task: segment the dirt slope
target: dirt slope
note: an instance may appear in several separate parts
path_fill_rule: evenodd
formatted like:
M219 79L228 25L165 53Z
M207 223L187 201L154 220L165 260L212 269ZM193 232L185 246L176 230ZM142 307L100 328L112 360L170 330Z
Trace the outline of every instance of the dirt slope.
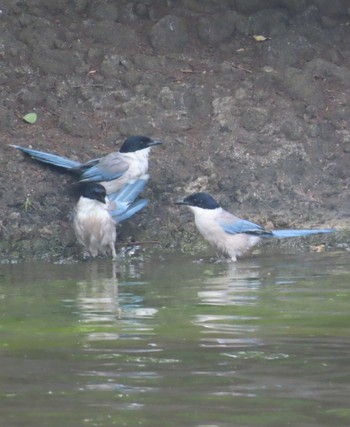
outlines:
M23 145L85 160L116 150L125 137L131 134L144 134L162 139L167 143L152 152L150 166L151 179L145 195L152 201L146 210L119 230L120 241L158 241L163 249L189 249L198 241L190 215L172 204L177 198L198 190L209 191L226 209L269 227L336 226L342 230L350 227L349 167L350 163L350 13L347 0L330 2L321 0L149 1L130 2L79 0L67 1L30 0L6 3L1 12L0 77L2 93L0 115L1 147L0 151L2 208L0 213L1 251L4 258L70 256L80 253L71 230L70 213L75 201L68 188L75 179L33 162L13 149L9 144ZM23 115L32 111L38 114L38 121L32 126L22 120ZM253 36L264 36L265 41L257 41Z

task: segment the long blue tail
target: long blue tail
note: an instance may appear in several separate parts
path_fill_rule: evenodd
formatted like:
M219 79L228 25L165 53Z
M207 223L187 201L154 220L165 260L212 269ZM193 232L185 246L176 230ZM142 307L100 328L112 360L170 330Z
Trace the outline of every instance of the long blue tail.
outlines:
M119 223L129 218L142 209L150 202L146 199L141 199L135 202L136 199L139 195L144 189L147 183L149 177L147 173L142 178L135 181L131 183L124 185L122 189L117 192L108 195L109 200L115 204L115 208L111 212L112 217Z
M31 149L16 145L10 145L13 147L32 157L33 158L38 161L59 167L67 170L80 168L81 163L64 157L53 154L40 151Z
M319 234L325 234L332 233L336 231L335 229L322 229L306 230L302 230L292 229L290 230L273 230L270 235L265 235L267 236L262 235L261 237L265 237L284 238L298 237L305 236Z

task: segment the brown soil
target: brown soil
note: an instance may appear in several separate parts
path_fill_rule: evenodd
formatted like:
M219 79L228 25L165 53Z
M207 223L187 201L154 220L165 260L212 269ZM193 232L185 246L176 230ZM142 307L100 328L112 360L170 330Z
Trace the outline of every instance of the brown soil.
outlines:
M30 160L8 145L22 145L87 161L116 149L128 134L144 134L162 139L167 143L152 152L150 162L150 181L145 194L151 201L150 206L119 229L119 242L157 242L162 250L191 250L199 241L190 215L173 204L177 198L199 190L210 192L227 210L269 227L336 227L343 230L349 229L350 219L349 167L350 163L350 18L347 0L337 2L277 0L241 1L103 1L83 0L63 1L33 0L7 3L1 12L0 77L2 93L0 115L1 147L1 184L2 209L0 214L1 252L4 259L70 257L80 254L71 227L70 215L75 202L70 190L74 178ZM330 244L348 248L346 233L330 238ZM38 121L32 125L23 121L23 116L32 110L38 114ZM258 42L253 35L263 35L267 40Z

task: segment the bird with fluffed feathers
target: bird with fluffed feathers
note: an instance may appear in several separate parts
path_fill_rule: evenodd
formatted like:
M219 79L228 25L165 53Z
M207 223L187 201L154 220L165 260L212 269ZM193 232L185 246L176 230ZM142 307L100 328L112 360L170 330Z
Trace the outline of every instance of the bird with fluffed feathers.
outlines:
M109 251L115 261L117 257L115 247L117 236L116 226L125 220L131 217L145 207L150 202L146 199L135 200L144 189L147 182L148 176L144 177L126 185L117 192L107 195L106 190L101 184L92 182L82 183L79 186L79 190L80 196L74 210L73 223L74 230L78 241L83 247L85 251L89 256L94 257L100 255L107 255Z

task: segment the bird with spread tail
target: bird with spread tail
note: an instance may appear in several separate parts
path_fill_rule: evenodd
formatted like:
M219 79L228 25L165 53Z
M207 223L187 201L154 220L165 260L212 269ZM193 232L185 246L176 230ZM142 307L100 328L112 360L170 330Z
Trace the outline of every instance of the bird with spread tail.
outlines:
M150 202L146 199L135 200L143 190L149 177L145 176L131 183L125 184L123 188L117 192L112 193L108 195L104 186L98 183L93 182L83 183L79 184L80 197L74 209L73 226L78 241L92 258L100 255L107 255L109 251L114 261L117 257L115 248L115 244L117 236L116 225L129 218L142 209Z
M162 144L162 141L144 136L140 135L135 135L127 138L122 145L119 151L111 153L103 157L97 158L84 163L54 154L40 151L16 145L11 146L30 156L40 162L45 163L60 168L78 176L80 182L99 182L106 190L107 194L115 192L121 189L124 185L133 182L148 173L148 159L151 147Z
M206 240L220 252L229 257L229 260L235 262L237 258L246 254L264 238L287 238L312 235L317 234L325 234L334 232L334 229L298 229L276 230L270 231L257 224L240 218L223 209L212 196L203 192L198 192L190 195L176 202L176 204L188 206L193 213L196 227L205 240Z

